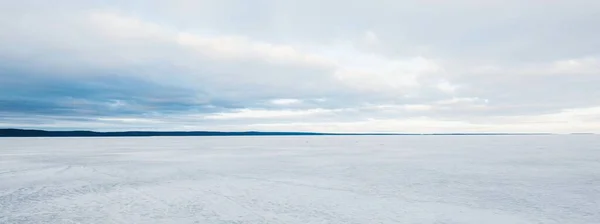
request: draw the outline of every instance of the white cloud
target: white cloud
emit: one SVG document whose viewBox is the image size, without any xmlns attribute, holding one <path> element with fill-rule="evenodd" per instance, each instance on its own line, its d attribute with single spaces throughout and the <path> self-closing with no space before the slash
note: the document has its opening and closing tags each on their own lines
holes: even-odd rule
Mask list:
<svg viewBox="0 0 600 224">
<path fill-rule="evenodd" d="M 562 60 L 554 62 L 552 70 L 556 73 L 563 74 L 568 74 L 575 75 L 579 74 L 596 75 L 600 74 L 600 59 L 593 57 L 587 57 L 585 58 Z"/>
<path fill-rule="evenodd" d="M 98 11 L 90 13 L 89 18 L 92 26 L 97 29 L 103 35 L 117 41 L 123 41 L 158 42 L 156 41 L 169 42 L 161 44 L 176 44 L 186 48 L 194 50 L 198 53 L 210 57 L 223 60 L 256 60 L 271 63 L 281 63 L 285 64 L 322 67 L 332 66 L 332 62 L 326 58 L 299 50 L 296 46 L 281 44 L 274 44 L 251 39 L 245 36 L 239 35 L 201 35 L 166 27 L 162 25 L 119 13 Z"/>
<path fill-rule="evenodd" d="M 489 100 L 485 99 L 481 99 L 477 97 L 453 97 L 453 98 L 445 100 L 438 101 L 437 104 L 440 105 L 448 105 L 467 104 L 485 104 L 489 103 Z"/>
<path fill-rule="evenodd" d="M 287 105 L 298 104 L 302 102 L 302 100 L 296 99 L 275 99 L 270 101 L 272 102 L 270 103 L 277 105 Z"/>
<path fill-rule="evenodd" d="M 180 45 L 194 49 L 201 53 L 205 53 L 213 57 L 227 59 L 255 59 L 273 63 L 284 63 L 323 67 L 330 67 L 333 63 L 326 58 L 313 54 L 301 52 L 294 47 L 289 45 L 278 45 L 262 42 L 250 40 L 241 36 L 226 36 L 206 37 L 195 35 L 188 33 L 177 33 L 176 40 Z"/>
<path fill-rule="evenodd" d="M 402 105 L 394 104 L 383 104 L 379 105 L 371 105 L 360 108 L 359 109 L 377 110 L 380 111 L 412 111 L 416 112 L 423 111 L 428 111 L 434 109 L 434 105 L 420 104 L 406 104 Z"/>
<path fill-rule="evenodd" d="M 418 57 L 407 60 L 400 60 L 388 59 L 380 56 L 372 55 L 362 55 L 361 57 L 357 57 L 343 62 L 344 67 L 339 68 L 335 73 L 336 78 L 345 83 L 358 89 L 379 92 L 389 91 L 399 93 L 408 92 L 420 86 L 418 78 L 425 75 L 434 74 L 441 71 L 441 66 L 429 59 Z"/>
<path fill-rule="evenodd" d="M 111 122 L 124 123 L 143 124 L 158 124 L 162 123 L 161 121 L 153 119 L 138 118 L 122 117 L 109 117 L 107 118 L 97 118 L 96 120 L 103 122 Z"/>
<path fill-rule="evenodd" d="M 593 122 L 600 122 L 600 106 L 595 107 L 575 108 L 564 109 L 556 113 L 544 114 L 529 118 L 526 120 L 545 122 L 543 121 L 566 122 L 578 123 Z"/>
<path fill-rule="evenodd" d="M 314 115 L 332 113 L 336 110 L 330 110 L 318 108 L 317 109 L 297 110 L 275 110 L 253 109 L 242 109 L 231 112 L 226 112 L 220 113 L 204 116 L 205 119 L 214 120 L 242 119 L 252 119 L 275 118 L 283 118 L 304 117 Z"/>
<path fill-rule="evenodd" d="M 448 93 L 455 93 L 459 86 L 455 85 L 451 83 L 446 80 L 443 80 L 439 82 L 436 87 L 440 90 L 440 91 Z"/>
<path fill-rule="evenodd" d="M 410 105 L 405 105 L 404 108 L 409 111 L 428 111 L 433 109 L 433 106 L 429 105 L 417 104 L 408 104 Z"/>
<path fill-rule="evenodd" d="M 370 53 L 365 53 L 358 51 L 349 45 L 344 45 L 341 50 L 346 53 L 327 54 L 311 53 L 293 45 L 275 44 L 250 39 L 244 36 L 228 35 L 199 35 L 166 28 L 154 23 L 143 21 L 137 18 L 109 12 L 93 12 L 90 17 L 93 23 L 101 30 L 104 35 L 123 41 L 146 41 L 163 42 L 163 44 L 176 44 L 182 47 L 202 56 L 234 64 L 248 60 L 253 60 L 259 63 L 267 63 L 275 66 L 279 64 L 291 66 L 301 66 L 310 69 L 325 69 L 333 72 L 323 75 L 333 77 L 340 85 L 361 90 L 380 92 L 407 92 L 412 89 L 420 86 L 418 78 L 424 75 L 434 74 L 441 71 L 441 66 L 432 60 L 421 57 L 417 57 L 405 60 L 391 59 Z M 184 59 L 191 66 L 186 68 L 195 70 L 192 60 Z M 141 53 L 131 57 L 140 58 L 145 58 L 147 53 Z M 372 39 L 377 36 L 370 30 L 366 35 Z M 162 58 L 161 60 L 178 60 L 177 58 L 172 59 Z M 180 62 L 174 61 L 173 64 L 183 64 Z M 286 74 L 278 74 L 278 76 L 286 76 Z M 228 74 L 241 76 L 241 74 Z"/>
<path fill-rule="evenodd" d="M 110 38 L 131 40 L 138 41 L 145 41 L 159 39 L 167 39 L 169 34 L 164 28 L 156 24 L 146 22 L 137 18 L 125 16 L 119 14 L 106 12 L 93 12 L 89 14 L 90 25 L 99 30 L 102 35 Z"/>
<path fill-rule="evenodd" d="M 380 43 L 380 41 L 378 37 L 375 33 L 375 32 L 368 30 L 370 31 L 365 32 L 365 42 L 368 46 L 375 47 L 379 45 Z"/>
<path fill-rule="evenodd" d="M 108 103 L 108 106 L 112 109 L 116 109 L 121 108 L 128 105 L 127 104 L 127 103 L 120 100 L 112 100 L 112 101 Z"/>
<path fill-rule="evenodd" d="M 570 109 L 560 112 L 546 115 L 490 117 L 488 121 L 483 122 L 479 121 L 438 119 L 429 117 L 411 117 L 399 119 L 370 119 L 358 121 L 342 122 L 299 122 L 273 123 L 265 124 L 257 123 L 249 126 L 263 130 L 291 130 L 314 131 L 339 132 L 371 132 L 394 133 L 446 133 L 469 132 L 506 133 L 568 133 L 579 132 L 600 133 L 597 128 L 600 124 L 600 109 L 596 107 L 590 108 Z"/>
<path fill-rule="evenodd" d="M 559 60 L 547 62 L 530 63 L 516 66 L 514 65 L 507 66 L 495 65 L 487 64 L 489 65 L 480 65 L 474 66 L 466 73 L 470 73 L 480 75 L 507 76 L 511 77 L 518 76 L 522 77 L 535 76 L 562 75 L 595 75 L 600 73 L 600 60 L 596 57 L 584 57 L 580 58 L 576 58 Z"/>
</svg>

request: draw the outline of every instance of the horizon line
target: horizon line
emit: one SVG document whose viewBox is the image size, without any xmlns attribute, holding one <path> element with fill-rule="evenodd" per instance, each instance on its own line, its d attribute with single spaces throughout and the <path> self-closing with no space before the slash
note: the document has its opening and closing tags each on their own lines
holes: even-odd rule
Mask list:
<svg viewBox="0 0 600 224">
<path fill-rule="evenodd" d="M 126 131 L 103 131 L 81 130 L 54 130 L 32 129 L 10 128 L 0 128 L 0 137 L 148 137 L 202 136 L 292 136 L 305 136 L 309 135 L 316 136 L 337 136 L 356 136 L 361 135 L 365 136 L 372 135 L 370 136 L 385 135 L 391 136 L 410 135 L 414 136 L 423 135 L 594 135 L 597 133 L 574 132 L 576 133 L 552 133 L 520 132 L 431 132 L 427 133 L 405 132 L 406 133 L 398 132 L 318 132 L 296 131 L 205 131 L 138 131 L 134 130 Z"/>
</svg>

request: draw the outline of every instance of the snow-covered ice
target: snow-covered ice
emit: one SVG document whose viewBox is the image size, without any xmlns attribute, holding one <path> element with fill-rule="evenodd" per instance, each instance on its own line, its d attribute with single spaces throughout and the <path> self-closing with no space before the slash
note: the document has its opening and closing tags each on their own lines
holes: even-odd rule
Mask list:
<svg viewBox="0 0 600 224">
<path fill-rule="evenodd" d="M 315 223 L 429 223 L 518 224 L 523 223 L 600 224 L 600 135 L 554 135 L 549 136 L 340 136 L 286 137 L 175 137 L 129 138 L 0 138 L 0 223 L 296 223 L 300 224 Z"/>
</svg>

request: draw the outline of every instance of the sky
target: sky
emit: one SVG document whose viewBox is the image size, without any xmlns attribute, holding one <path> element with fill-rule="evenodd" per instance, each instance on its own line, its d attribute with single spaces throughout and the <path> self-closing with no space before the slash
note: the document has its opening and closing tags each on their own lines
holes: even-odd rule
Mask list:
<svg viewBox="0 0 600 224">
<path fill-rule="evenodd" d="M 600 0 L 450 0 L 326 0 L 176 0 L 164 1 L 148 0 L 94 1 L 64 0 L 52 1 L 22 0 L 18 1 L 0 0 L 0 128 L 28 128 L 54 130 L 95 130 L 100 131 L 159 130 L 373 132 L 427 133 L 438 132 L 550 132 L 555 133 L 600 132 Z"/>
</svg>

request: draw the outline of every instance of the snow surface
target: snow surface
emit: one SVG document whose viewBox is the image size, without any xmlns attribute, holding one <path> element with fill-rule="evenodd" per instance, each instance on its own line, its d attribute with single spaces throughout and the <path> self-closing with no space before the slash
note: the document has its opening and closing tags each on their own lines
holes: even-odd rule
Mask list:
<svg viewBox="0 0 600 224">
<path fill-rule="evenodd" d="M 300 223 L 438 223 L 510 224 L 531 223 L 600 223 L 600 135 L 557 136 L 340 136 L 286 137 L 167 137 L 145 138 L 0 138 L 0 223 Z"/>
</svg>

